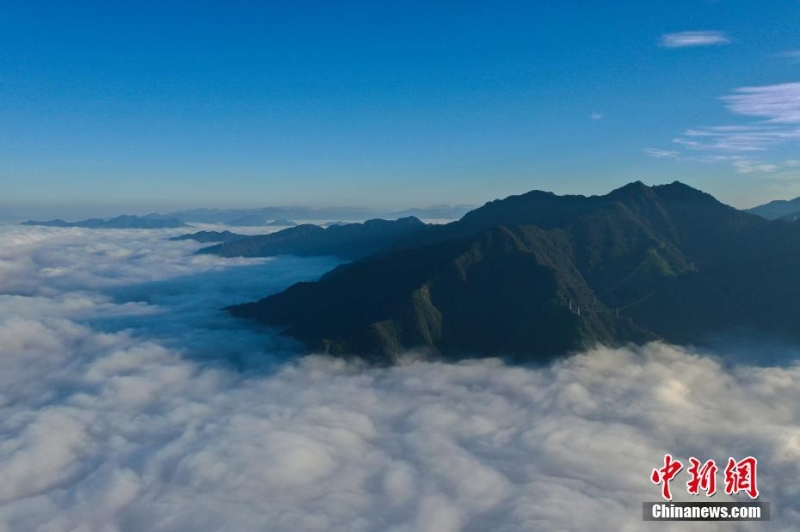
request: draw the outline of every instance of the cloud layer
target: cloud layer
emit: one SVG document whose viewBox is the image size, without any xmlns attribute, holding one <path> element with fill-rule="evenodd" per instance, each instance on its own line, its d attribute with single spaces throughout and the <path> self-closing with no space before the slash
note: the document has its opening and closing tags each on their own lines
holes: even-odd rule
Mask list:
<svg viewBox="0 0 800 532">
<path fill-rule="evenodd" d="M 234 289 L 254 272 L 265 278 L 246 289 L 254 292 L 275 289 L 295 279 L 314 277 L 330 265 L 286 259 L 248 263 L 190 256 L 191 246 L 164 242 L 161 234 L 142 232 L 94 233 L 0 227 L 0 319 L 0 530 L 202 531 L 206 530 L 335 531 L 403 531 L 642 530 L 641 501 L 657 500 L 659 491 L 647 478 L 666 453 L 707 458 L 758 456 L 762 499 L 773 502 L 772 530 L 793 530 L 800 526 L 800 367 L 735 367 L 714 357 L 656 343 L 640 349 L 598 349 L 543 368 L 508 367 L 495 360 L 448 364 L 409 361 L 400 367 L 376 369 L 319 356 L 286 360 L 289 347 L 273 337 L 239 328 L 215 312 L 224 299 L 254 296 Z M 192 334 L 215 344 L 220 360 L 250 350 L 250 356 L 274 360 L 267 368 L 249 365 L 244 372 L 191 353 L 201 344 Z M 680 526 L 658 523 L 658 530 L 762 530 L 757 524 Z M 190 303 L 197 307 L 182 327 L 181 316 Z M 200 296 L 194 281 L 206 282 Z"/>
</svg>

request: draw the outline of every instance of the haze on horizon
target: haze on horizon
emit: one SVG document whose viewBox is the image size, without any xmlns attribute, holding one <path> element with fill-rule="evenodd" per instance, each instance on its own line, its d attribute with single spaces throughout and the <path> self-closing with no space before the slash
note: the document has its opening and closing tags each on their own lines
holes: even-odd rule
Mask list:
<svg viewBox="0 0 800 532">
<path fill-rule="evenodd" d="M 0 133 L 4 212 L 65 206 L 114 214 L 195 207 L 249 207 L 275 205 L 422 207 L 434 204 L 479 203 L 536 188 L 562 193 L 599 194 L 636 179 L 652 184 L 681 180 L 739 208 L 800 195 L 800 59 L 800 11 L 792 0 L 771 1 L 768 9 L 753 1 L 683 1 L 655 4 L 628 1 L 590 5 L 572 0 L 558 3 L 461 3 L 457 6 L 411 2 L 400 5 L 314 2 L 228 4 L 204 2 L 125 6 L 86 0 L 67 4 L 11 1 L 5 4 L 0 26 Z"/>
</svg>

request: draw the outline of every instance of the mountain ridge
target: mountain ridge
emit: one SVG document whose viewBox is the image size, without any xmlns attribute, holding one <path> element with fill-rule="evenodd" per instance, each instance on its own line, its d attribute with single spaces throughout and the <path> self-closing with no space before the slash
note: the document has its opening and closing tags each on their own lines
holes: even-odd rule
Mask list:
<svg viewBox="0 0 800 532">
<path fill-rule="evenodd" d="M 500 356 L 527 361 L 546 360 L 577 349 L 601 343 L 606 345 L 661 339 L 682 343 L 701 343 L 716 334 L 745 329 L 800 339 L 796 324 L 800 314 L 789 306 L 800 294 L 800 273 L 792 266 L 800 262 L 800 226 L 783 222 L 772 222 L 721 203 L 708 194 L 678 182 L 651 187 L 635 182 L 600 196 L 561 196 L 538 190 L 490 202 L 450 224 L 425 228 L 354 262 L 339 266 L 314 283 L 303 283 L 259 301 L 229 308 L 234 315 L 285 327 L 285 332 L 312 347 L 343 355 L 358 355 L 380 363 L 389 363 L 405 349 L 420 347 L 444 357 Z M 772 309 L 776 302 L 789 311 Z"/>
<path fill-rule="evenodd" d="M 20 224 L 21 225 L 72 228 L 70 227 L 100 229 L 164 229 L 171 228 L 192 227 L 178 218 L 156 218 L 149 216 L 121 215 L 116 217 L 108 219 L 104 219 L 96 218 L 73 222 L 69 222 L 59 219 L 47 221 L 39 221 L 29 220 Z"/>
<path fill-rule="evenodd" d="M 771 220 L 793 216 L 800 214 L 800 197 L 788 200 L 774 200 L 758 206 L 747 209 L 747 212 L 758 215 L 764 218 Z"/>
<path fill-rule="evenodd" d="M 323 227 L 312 224 L 302 224 L 272 233 L 238 238 L 199 250 L 198 254 L 213 254 L 225 257 L 260 257 L 289 254 L 300 256 L 327 255 L 352 260 L 366 256 L 401 238 L 409 236 L 424 229 L 427 225 L 412 216 L 395 220 L 368 220 L 364 222 Z"/>
</svg>

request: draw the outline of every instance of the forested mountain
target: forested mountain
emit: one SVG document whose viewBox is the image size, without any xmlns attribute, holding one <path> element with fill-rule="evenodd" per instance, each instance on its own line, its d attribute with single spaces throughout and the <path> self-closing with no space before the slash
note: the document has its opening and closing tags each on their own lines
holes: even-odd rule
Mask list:
<svg viewBox="0 0 800 532">
<path fill-rule="evenodd" d="M 260 301 L 230 308 L 233 314 L 285 327 L 287 333 L 315 348 L 387 362 L 407 348 L 423 347 L 447 357 L 499 355 L 524 360 L 544 360 L 594 343 L 615 344 L 659 338 L 678 343 L 700 343 L 715 335 L 746 330 L 779 337 L 800 337 L 800 225 L 779 220 L 769 221 L 723 204 L 707 194 L 680 183 L 651 187 L 635 182 L 603 196 L 560 196 L 538 191 L 491 202 L 448 225 L 433 226 L 391 242 L 373 254 L 334 270 L 315 283 L 300 283 Z"/>
</svg>

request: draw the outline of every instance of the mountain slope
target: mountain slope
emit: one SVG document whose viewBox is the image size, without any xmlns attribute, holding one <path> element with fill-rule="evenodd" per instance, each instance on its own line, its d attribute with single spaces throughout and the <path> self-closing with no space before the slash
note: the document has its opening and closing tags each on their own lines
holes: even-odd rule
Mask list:
<svg viewBox="0 0 800 532">
<path fill-rule="evenodd" d="M 654 336 L 613 317 L 583 280 L 572 259 L 566 235 L 525 225 L 512 230 L 502 227 L 486 231 L 476 238 L 402 251 L 359 262 L 347 268 L 336 270 L 317 283 L 301 283 L 280 294 L 255 303 L 232 308 L 236 316 L 253 317 L 272 322 L 291 324 L 287 332 L 314 346 L 323 347 L 335 353 L 360 353 L 381 362 L 410 346 L 432 348 L 458 356 L 498 354 L 521 357 L 533 346 L 540 357 L 547 358 L 595 341 L 611 343 L 615 340 L 643 340 Z"/>
<path fill-rule="evenodd" d="M 449 225 L 431 227 L 352 264 L 340 266 L 315 283 L 302 283 L 261 301 L 231 308 L 233 314 L 287 327 L 286 332 L 315 348 L 325 348 L 335 353 L 360 355 L 386 362 L 405 349 L 422 346 L 449 357 L 501 355 L 524 360 L 541 360 L 596 343 L 612 344 L 660 337 L 675 342 L 702 342 L 715 335 L 738 331 L 751 331 L 788 338 L 800 338 L 800 311 L 793 308 L 800 294 L 800 225 L 781 221 L 771 222 L 722 204 L 709 195 L 679 183 L 650 187 L 635 182 L 603 196 L 556 196 L 550 193 L 534 192 L 489 203 Z"/>
</svg>

